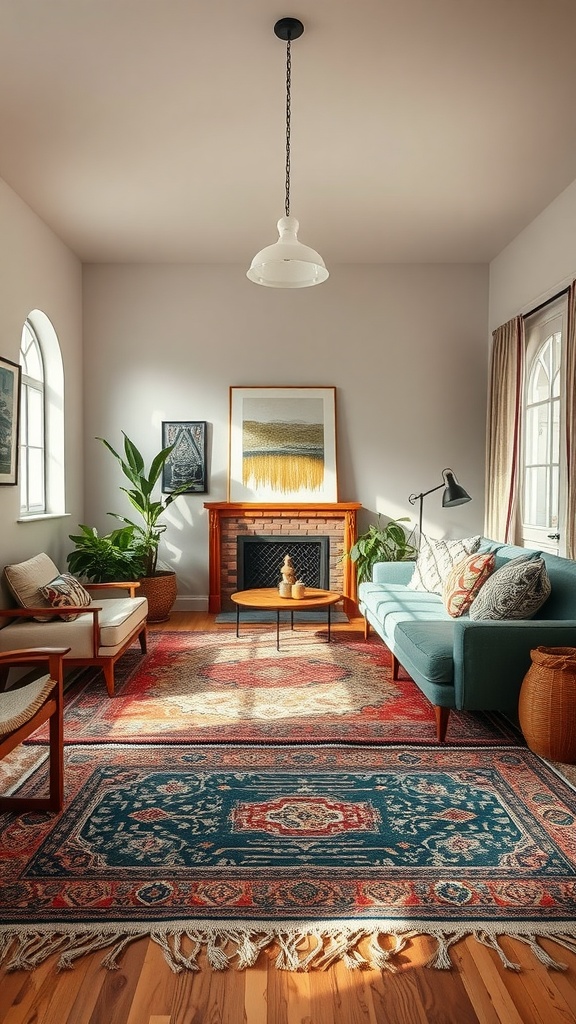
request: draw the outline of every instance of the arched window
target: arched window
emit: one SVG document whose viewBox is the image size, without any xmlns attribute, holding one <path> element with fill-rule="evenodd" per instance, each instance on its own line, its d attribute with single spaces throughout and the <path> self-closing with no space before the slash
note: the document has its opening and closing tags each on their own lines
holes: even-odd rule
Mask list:
<svg viewBox="0 0 576 1024">
<path fill-rule="evenodd" d="M 23 519 L 46 515 L 62 515 L 65 511 L 64 468 L 64 411 L 63 368 L 60 348 L 54 328 L 46 315 L 39 310 L 33 310 L 26 319 L 22 332 L 20 352 L 21 379 L 20 452 L 20 517 Z"/>
<path fill-rule="evenodd" d="M 45 403 L 45 383 L 44 363 L 40 344 L 31 323 L 27 320 L 23 329 L 21 342 L 20 361 L 22 369 L 21 382 L 20 465 L 20 497 L 21 513 L 28 515 L 46 512 Z"/>
<path fill-rule="evenodd" d="M 564 419 L 564 400 L 563 391 L 566 300 L 560 303 L 553 303 L 526 321 L 526 368 L 523 413 L 522 499 L 521 508 L 523 543 L 528 547 L 538 547 L 555 552 L 563 550 L 562 526 L 565 514 L 565 484 L 566 462 L 563 425 Z"/>
</svg>

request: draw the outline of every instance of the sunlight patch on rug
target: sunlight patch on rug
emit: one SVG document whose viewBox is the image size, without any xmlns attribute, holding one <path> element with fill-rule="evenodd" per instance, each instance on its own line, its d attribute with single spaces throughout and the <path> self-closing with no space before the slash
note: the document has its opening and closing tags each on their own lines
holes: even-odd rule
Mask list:
<svg viewBox="0 0 576 1024">
<path fill-rule="evenodd" d="M 435 741 L 436 729 L 433 708 L 412 680 L 393 681 L 389 652 L 376 636 L 366 643 L 357 633 L 338 632 L 330 644 L 310 631 L 289 631 L 278 652 L 274 632 L 265 631 L 237 638 L 234 632 L 165 632 L 150 636 L 150 652 L 144 656 L 132 648 L 117 664 L 115 697 L 109 699 L 100 672 L 91 669 L 67 694 L 65 708 L 65 742 L 171 742 L 277 742 L 430 743 Z M 476 712 L 452 712 L 447 731 L 447 744 L 492 744 L 523 742 L 516 730 L 499 715 Z"/>
</svg>

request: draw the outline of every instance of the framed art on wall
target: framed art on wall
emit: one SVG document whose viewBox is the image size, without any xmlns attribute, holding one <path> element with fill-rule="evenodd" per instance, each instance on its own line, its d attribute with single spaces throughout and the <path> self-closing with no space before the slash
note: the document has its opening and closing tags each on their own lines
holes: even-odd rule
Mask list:
<svg viewBox="0 0 576 1024">
<path fill-rule="evenodd" d="M 193 482 L 183 493 L 207 493 L 206 425 L 206 421 L 167 421 L 162 423 L 162 448 L 175 445 L 164 465 L 162 479 L 162 493 L 170 493 L 189 480 Z"/>
<path fill-rule="evenodd" d="M 338 502 L 336 450 L 336 387 L 240 387 L 232 386 L 230 390 L 230 414 L 228 500 L 244 502 Z"/>
<path fill-rule="evenodd" d="M 19 427 L 20 385 L 21 367 L 4 357 L 0 357 L 0 484 L 17 485 Z"/>
</svg>

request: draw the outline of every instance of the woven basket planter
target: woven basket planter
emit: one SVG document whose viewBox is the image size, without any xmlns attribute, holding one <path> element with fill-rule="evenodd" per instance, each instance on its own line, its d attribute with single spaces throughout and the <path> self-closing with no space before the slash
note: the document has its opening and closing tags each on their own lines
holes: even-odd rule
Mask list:
<svg viewBox="0 0 576 1024">
<path fill-rule="evenodd" d="M 531 651 L 532 664 L 523 681 L 520 693 L 518 710 L 520 726 L 529 748 L 536 753 L 549 759 L 565 763 L 576 763 L 576 648 L 556 648 L 538 647 Z"/>
<path fill-rule="evenodd" d="M 176 574 L 172 571 L 158 571 L 154 576 L 141 578 L 138 595 L 146 597 L 148 601 L 148 609 L 147 622 L 160 622 L 168 620 L 177 596 L 177 585 Z"/>
</svg>

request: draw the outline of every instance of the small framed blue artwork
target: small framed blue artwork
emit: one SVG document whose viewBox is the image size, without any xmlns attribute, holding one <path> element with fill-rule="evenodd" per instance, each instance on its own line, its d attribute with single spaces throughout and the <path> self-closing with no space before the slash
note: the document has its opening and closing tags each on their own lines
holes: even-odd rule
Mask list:
<svg viewBox="0 0 576 1024">
<path fill-rule="evenodd" d="M 164 465 L 162 477 L 162 493 L 170 493 L 190 480 L 190 486 L 180 493 L 207 493 L 206 421 L 167 421 L 162 423 L 162 447 L 174 446 Z"/>
</svg>

